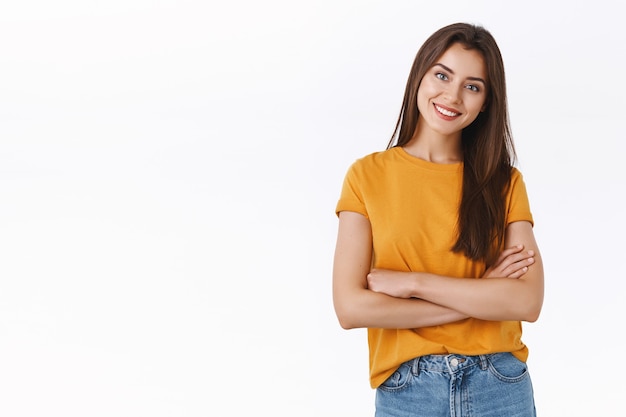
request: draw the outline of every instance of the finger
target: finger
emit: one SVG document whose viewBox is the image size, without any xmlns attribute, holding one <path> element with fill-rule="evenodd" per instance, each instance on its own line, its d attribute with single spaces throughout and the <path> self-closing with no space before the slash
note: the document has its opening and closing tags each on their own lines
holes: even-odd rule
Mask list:
<svg viewBox="0 0 626 417">
<path fill-rule="evenodd" d="M 514 254 L 521 252 L 523 249 L 523 245 L 515 245 L 517 246 L 510 247 L 505 249 L 500 255 L 495 263 L 495 265 L 497 265 L 504 261 L 506 258 Z"/>
<path fill-rule="evenodd" d="M 521 272 L 519 276 L 520 276 L 527 272 L 528 267 L 534 263 L 534 258 L 530 257 L 531 258 L 525 258 L 517 262 L 513 263 L 503 270 L 503 276 L 508 277 L 513 277 L 512 275 L 517 274 L 515 273 Z"/>
<path fill-rule="evenodd" d="M 493 265 L 488 268 L 483 277 L 508 277 L 522 268 L 527 264 L 517 264 L 533 256 L 534 252 L 531 251 L 523 252 L 523 245 L 517 245 L 505 249 L 501 253 L 497 261 Z"/>
<path fill-rule="evenodd" d="M 512 254 L 506 257 L 497 267 L 499 270 L 506 271 L 510 266 L 516 264 L 514 263 L 520 262 L 535 255 L 533 251 L 529 251 L 527 252 L 521 252 Z"/>
<path fill-rule="evenodd" d="M 506 276 L 506 277 L 515 279 L 519 278 L 525 274 L 528 270 L 528 267 L 525 266 L 520 269 Z"/>
</svg>

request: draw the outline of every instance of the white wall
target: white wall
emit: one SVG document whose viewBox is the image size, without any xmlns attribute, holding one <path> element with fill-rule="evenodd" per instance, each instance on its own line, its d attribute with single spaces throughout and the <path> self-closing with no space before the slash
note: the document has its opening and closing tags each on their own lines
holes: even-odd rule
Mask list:
<svg viewBox="0 0 626 417">
<path fill-rule="evenodd" d="M 373 393 L 368 384 L 365 330 L 341 331 L 332 310 L 330 283 L 336 224 L 334 209 L 345 170 L 354 159 L 385 147 L 396 120 L 408 71 L 418 47 L 434 30 L 461 20 L 485 25 L 497 38 L 505 59 L 514 134 L 536 221 L 535 231 L 545 260 L 547 293 L 541 319 L 524 327 L 538 407 L 542 417 L 614 415 L 626 386 L 620 372 L 625 288 L 621 240 L 626 232 L 621 195 L 624 191 L 622 115 L 625 92 L 624 34 L 617 1 L 500 2 L 330 1 L 245 1 L 217 2 L 161 0 L 24 1 L 0 3 L 0 416 L 241 416 L 246 415 L 373 416 Z"/>
</svg>

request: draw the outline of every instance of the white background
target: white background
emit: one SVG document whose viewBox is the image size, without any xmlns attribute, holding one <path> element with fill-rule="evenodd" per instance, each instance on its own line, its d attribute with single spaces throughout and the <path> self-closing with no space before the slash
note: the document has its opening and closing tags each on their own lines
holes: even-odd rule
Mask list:
<svg viewBox="0 0 626 417">
<path fill-rule="evenodd" d="M 483 24 L 497 39 L 506 63 L 511 123 L 536 222 L 535 231 L 545 261 L 546 297 L 541 320 L 524 326 L 539 416 L 616 416 L 624 393 L 622 336 L 625 316 L 623 193 L 625 189 L 623 119 L 625 90 L 624 23 L 615 1 L 509 2 L 495 1 L 235 1 L 111 0 L 5 1 L 0 2 L 0 416 L 39 416 L 373 416 L 373 393 L 368 384 L 366 330 L 344 331 L 338 326 L 331 303 L 331 270 L 337 223 L 334 208 L 346 169 L 358 156 L 384 149 L 395 125 L 409 68 L 421 43 L 440 26 L 459 21 Z"/>
</svg>

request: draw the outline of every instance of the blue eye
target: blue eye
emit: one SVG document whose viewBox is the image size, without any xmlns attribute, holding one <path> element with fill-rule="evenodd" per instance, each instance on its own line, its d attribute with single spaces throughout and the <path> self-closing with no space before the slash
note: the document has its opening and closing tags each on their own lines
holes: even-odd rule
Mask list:
<svg viewBox="0 0 626 417">
<path fill-rule="evenodd" d="M 467 88 L 474 92 L 478 92 L 481 90 L 475 85 L 467 85 L 466 88 Z"/>
<path fill-rule="evenodd" d="M 448 80 L 448 77 L 444 74 L 440 72 L 438 72 L 435 74 L 436 78 L 437 78 L 441 80 Z"/>
</svg>

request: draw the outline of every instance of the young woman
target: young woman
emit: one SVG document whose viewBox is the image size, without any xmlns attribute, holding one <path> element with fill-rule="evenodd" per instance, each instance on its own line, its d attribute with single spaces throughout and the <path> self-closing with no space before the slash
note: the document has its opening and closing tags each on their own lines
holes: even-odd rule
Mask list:
<svg viewBox="0 0 626 417">
<path fill-rule="evenodd" d="M 527 368 L 528 349 L 521 339 L 521 321 L 535 322 L 540 314 L 544 290 L 542 261 L 533 233 L 533 220 L 522 175 L 514 166 L 515 154 L 508 120 L 504 68 L 499 49 L 491 34 L 481 26 L 459 23 L 440 28 L 421 46 L 411 69 L 398 122 L 387 150 L 371 154 L 356 161 L 348 170 L 336 209 L 339 220 L 333 275 L 333 296 L 336 313 L 342 328 L 368 328 L 371 386 L 376 389 L 376 416 L 480 416 L 507 417 L 536 415 L 532 387 Z"/>
</svg>

